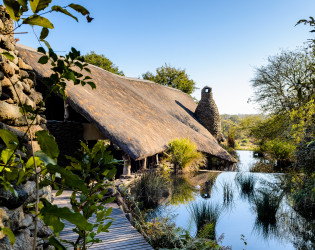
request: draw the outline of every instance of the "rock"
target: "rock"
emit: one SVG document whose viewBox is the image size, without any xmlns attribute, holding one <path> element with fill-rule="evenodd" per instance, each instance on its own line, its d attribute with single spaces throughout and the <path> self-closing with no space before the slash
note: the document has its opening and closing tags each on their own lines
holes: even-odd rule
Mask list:
<svg viewBox="0 0 315 250">
<path fill-rule="evenodd" d="M 21 81 L 21 83 L 23 87 L 24 92 L 28 94 L 32 93 L 31 92 L 31 90 L 30 86 L 23 81 L 22 83 Z"/>
<path fill-rule="evenodd" d="M 0 122 L 0 129 L 3 129 L 8 130 L 17 136 L 17 137 L 20 141 L 23 137 L 26 144 L 28 140 L 28 136 L 27 135 L 24 137 L 24 131 L 19 130 L 13 127 Z"/>
<path fill-rule="evenodd" d="M 15 71 L 15 67 L 11 66 L 15 64 L 12 63 L 11 65 L 10 62 L 7 63 L 2 63 L 2 67 L 6 74 L 8 74 L 10 76 L 14 75 Z"/>
<path fill-rule="evenodd" d="M 21 58 L 19 58 L 18 65 L 20 69 L 29 70 L 33 70 L 33 68 L 29 65 L 28 65 L 25 63 L 24 62 Z"/>
<path fill-rule="evenodd" d="M 31 90 L 31 94 L 29 96 L 32 100 L 33 98 L 33 101 L 37 104 L 43 100 L 43 97 L 41 93 L 34 91 L 36 90 L 32 88 Z"/>
<path fill-rule="evenodd" d="M 8 123 L 9 121 L 12 125 L 12 121 L 14 124 L 14 121 L 21 118 L 21 117 L 24 118 L 20 112 L 19 109 L 20 108 L 16 105 L 9 104 L 3 101 L 0 101 L 0 122 L 4 122 Z M 25 125 L 27 125 L 26 123 Z"/>
<path fill-rule="evenodd" d="M 3 72 L 0 71 L 0 80 L 3 80 L 4 79 L 4 75 Z"/>
<path fill-rule="evenodd" d="M 24 70 L 20 70 L 19 73 L 19 77 L 20 75 L 21 79 L 26 78 L 30 77 L 29 76 L 28 72 Z"/>
<path fill-rule="evenodd" d="M 8 223 L 8 227 L 14 232 L 20 229 L 20 224 L 21 226 L 23 219 L 24 221 L 24 215 L 23 206 L 21 206 L 17 208 L 12 210 L 7 210 L 7 214 L 9 218 Z"/>
<path fill-rule="evenodd" d="M 1 31 L 4 27 L 4 25 L 1 19 L 0 20 L 0 29 Z"/>
<path fill-rule="evenodd" d="M 32 247 L 33 237 L 31 237 L 31 235 L 30 230 L 26 229 L 23 230 L 21 230 L 17 235 L 16 233 L 15 240 L 15 244 L 13 245 L 13 249 L 16 250 L 32 250 Z"/>
<path fill-rule="evenodd" d="M 24 218 L 21 222 L 20 227 L 22 228 L 26 228 L 32 225 L 33 221 L 33 216 L 29 215 L 31 214 L 26 214 L 25 213 Z"/>
<path fill-rule="evenodd" d="M 26 78 L 22 80 L 24 81 L 23 82 L 29 86 L 29 87 L 33 87 L 34 86 L 34 82 L 30 79 Z"/>
<path fill-rule="evenodd" d="M 6 225 L 8 220 L 9 220 L 9 218 L 7 214 L 5 209 L 4 208 L 0 208 L 0 225 L 1 229 L 2 227 L 6 227 L 4 226 Z M 0 239 L 3 239 L 5 236 L 3 232 L 1 230 L 0 232 Z"/>
<path fill-rule="evenodd" d="M 0 249 L 3 250 L 14 250 L 13 245 L 12 247 L 9 241 L 9 239 L 7 236 L 5 237 L 4 238 L 0 240 Z"/>
<path fill-rule="evenodd" d="M 28 197 L 27 194 L 23 188 L 21 188 L 21 184 L 20 186 L 15 188 L 16 192 L 17 190 L 18 197 L 15 197 L 10 191 L 6 190 L 3 188 L 0 189 L 0 206 L 4 206 L 10 209 L 12 209 L 16 208 L 20 206 L 25 202 Z"/>
<path fill-rule="evenodd" d="M 38 230 L 37 236 L 42 237 L 40 238 L 45 238 L 50 236 L 53 235 L 53 230 L 48 226 L 43 226 L 39 229 L 41 230 Z"/>
<path fill-rule="evenodd" d="M 1 79 L 1 83 L 2 87 L 7 87 L 12 86 L 10 79 L 9 79 L 6 77 L 4 77 L 2 81 Z"/>
<path fill-rule="evenodd" d="M 4 47 L 6 49 L 10 51 L 14 51 L 15 50 L 15 46 L 10 40 L 9 36 L 5 35 L 1 38 L 1 43 Z"/>
</svg>

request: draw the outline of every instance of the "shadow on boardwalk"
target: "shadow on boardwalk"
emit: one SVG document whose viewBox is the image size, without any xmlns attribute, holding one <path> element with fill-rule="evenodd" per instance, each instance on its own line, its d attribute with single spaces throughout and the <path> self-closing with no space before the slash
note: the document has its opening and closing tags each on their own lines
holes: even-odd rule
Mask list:
<svg viewBox="0 0 315 250">
<path fill-rule="evenodd" d="M 89 249 L 133 249 L 152 250 L 153 248 L 146 242 L 144 238 L 130 223 L 116 203 L 111 203 L 107 206 L 112 208 L 112 214 L 109 216 L 115 219 L 115 220 L 110 228 L 108 233 L 99 233 L 98 238 L 102 240 L 102 242 L 95 244 Z M 62 195 L 55 198 L 53 204 L 57 205 L 60 207 L 67 207 L 71 208 L 70 199 L 71 191 L 64 191 Z M 69 222 L 65 221 L 65 226 L 64 230 L 60 234 L 60 238 L 67 240 L 72 240 L 76 238 L 76 234 L 72 232 L 72 226 Z"/>
</svg>

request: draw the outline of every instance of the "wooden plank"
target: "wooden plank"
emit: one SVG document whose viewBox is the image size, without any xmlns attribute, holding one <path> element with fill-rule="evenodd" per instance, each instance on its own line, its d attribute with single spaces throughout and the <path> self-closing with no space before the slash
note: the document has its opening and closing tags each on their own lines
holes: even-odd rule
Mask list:
<svg viewBox="0 0 315 250">
<path fill-rule="evenodd" d="M 103 242 L 95 244 L 90 248 L 95 250 L 108 249 L 112 250 L 119 249 L 131 249 L 152 250 L 153 248 L 149 245 L 141 234 L 133 227 L 125 216 L 123 212 L 116 203 L 112 203 L 105 205 L 108 207 L 112 207 L 112 213 L 110 216 L 115 220 L 109 229 L 109 233 L 101 233 L 96 236 Z M 54 204 L 60 207 L 69 207 L 71 210 L 70 199 L 71 191 L 64 191 L 62 195 L 55 197 Z M 61 239 L 73 241 L 77 238 L 77 234 L 72 231 L 73 225 L 64 220 L 65 226 L 64 230 L 60 234 Z M 96 218 L 94 217 L 89 220 L 91 223 L 95 222 Z M 72 246 L 65 244 L 70 248 Z"/>
</svg>

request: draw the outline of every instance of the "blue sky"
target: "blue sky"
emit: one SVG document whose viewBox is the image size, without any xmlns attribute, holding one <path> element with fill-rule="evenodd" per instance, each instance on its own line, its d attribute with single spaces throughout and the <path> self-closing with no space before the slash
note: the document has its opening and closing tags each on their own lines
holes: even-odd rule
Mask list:
<svg viewBox="0 0 315 250">
<path fill-rule="evenodd" d="M 147 71 L 154 72 L 156 68 L 166 63 L 179 68 L 184 68 L 190 77 L 196 82 L 199 89 L 192 95 L 200 99 L 200 89 L 207 84 L 213 88 L 214 98 L 221 113 L 235 114 L 240 113 L 258 113 L 252 103 L 248 104 L 247 100 L 253 95 L 249 80 L 254 76 L 254 68 L 265 64 L 268 57 L 276 54 L 282 49 L 294 50 L 298 46 L 302 46 L 311 35 L 307 26 L 301 25 L 295 27 L 296 22 L 300 19 L 314 15 L 315 5 L 315 0 L 246 0 L 242 1 L 228 0 L 160 0 L 156 1 L 148 0 L 95 0 L 85 1 L 75 1 L 87 8 L 95 19 L 90 23 L 86 23 L 84 18 L 80 18 L 79 23 L 71 18 L 56 13 L 46 16 L 55 24 L 55 29 L 51 31 L 47 39 L 55 51 L 68 51 L 72 46 L 78 49 L 84 54 L 92 50 L 109 58 L 129 77 L 139 77 Z M 22 26 L 18 31 L 29 31 L 28 35 L 19 35 L 20 43 L 33 47 L 38 47 L 38 43 L 32 31 Z M 73 1 L 52 1 L 63 6 Z"/>
</svg>

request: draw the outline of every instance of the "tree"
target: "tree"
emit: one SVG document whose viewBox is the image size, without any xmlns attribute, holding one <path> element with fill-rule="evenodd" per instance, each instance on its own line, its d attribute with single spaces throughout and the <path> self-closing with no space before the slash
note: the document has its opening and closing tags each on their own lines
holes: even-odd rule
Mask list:
<svg viewBox="0 0 315 250">
<path fill-rule="evenodd" d="M 97 54 L 93 51 L 91 51 L 91 52 L 85 55 L 84 56 L 85 62 L 92 64 L 110 72 L 119 75 L 124 76 L 124 75 L 123 71 L 119 70 L 117 66 L 115 64 L 102 54 L 100 55 Z"/>
<path fill-rule="evenodd" d="M 300 107 L 314 98 L 315 92 L 315 83 L 314 79 L 315 75 L 313 64 L 315 58 L 313 53 L 306 49 L 293 51 L 283 51 L 279 54 L 268 58 L 268 64 L 256 69 L 255 77 L 251 80 L 255 96 L 253 100 L 260 104 L 262 111 L 275 114 L 284 113 Z"/>
<path fill-rule="evenodd" d="M 142 75 L 143 79 L 150 80 L 162 85 L 172 87 L 180 90 L 188 94 L 192 94 L 192 92 L 196 89 L 195 84 L 195 82 L 191 79 L 188 78 L 190 77 L 186 74 L 186 70 L 178 68 L 178 69 L 167 64 L 164 65 L 156 69 L 156 75 L 150 72 L 146 72 L 146 73 Z"/>
</svg>

